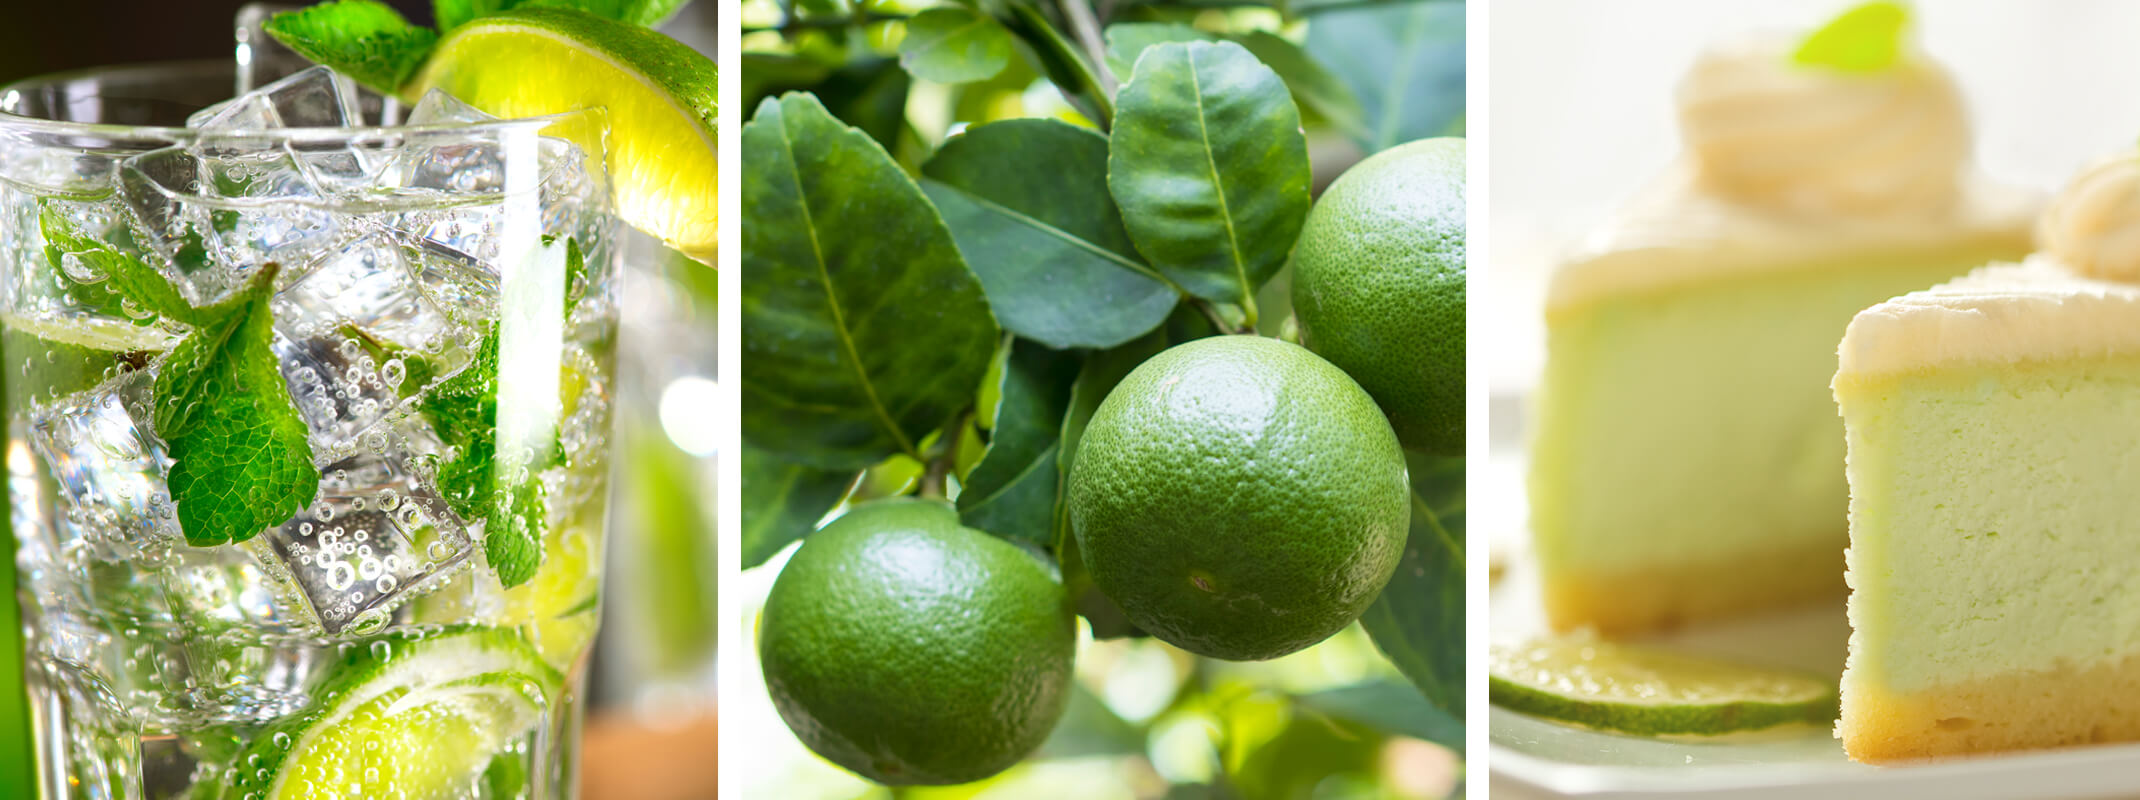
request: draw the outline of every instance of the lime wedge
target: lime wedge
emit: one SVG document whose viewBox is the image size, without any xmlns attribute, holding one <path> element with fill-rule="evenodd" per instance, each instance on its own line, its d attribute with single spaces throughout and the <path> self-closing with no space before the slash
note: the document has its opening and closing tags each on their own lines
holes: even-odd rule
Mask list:
<svg viewBox="0 0 2140 800">
<path fill-rule="evenodd" d="M 1838 716 L 1838 681 L 1802 673 L 1757 667 L 1605 642 L 1583 636 L 1490 647 L 1488 662 L 1490 703 L 1511 710 L 1600 728 L 1643 735 L 1676 734 L 1710 735 L 1767 728 L 1789 723 L 1828 724 Z"/>
<path fill-rule="evenodd" d="M 491 767 L 493 758 L 540 723 L 561 693 L 562 679 L 521 638 L 506 631 L 474 629 L 408 642 L 380 642 L 353 652 L 329 680 L 313 692 L 315 705 L 307 714 L 269 727 L 237 758 L 224 793 L 227 798 L 400 797 L 444 797 Z"/>
<path fill-rule="evenodd" d="M 698 260 L 711 263 L 715 246 L 716 136 L 715 131 L 716 66 L 709 58 L 659 33 L 565 8 L 523 8 L 481 18 L 462 26 L 444 38 L 402 94 L 411 100 L 436 87 L 485 112 L 502 117 L 537 116 L 594 107 L 606 107 L 610 126 L 609 174 L 614 182 L 619 213 L 625 221 Z"/>
</svg>

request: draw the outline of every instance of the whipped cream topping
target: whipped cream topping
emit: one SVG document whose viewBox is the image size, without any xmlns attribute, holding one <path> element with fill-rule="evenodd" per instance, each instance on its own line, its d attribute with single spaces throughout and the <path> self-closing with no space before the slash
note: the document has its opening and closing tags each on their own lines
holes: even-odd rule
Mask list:
<svg viewBox="0 0 2140 800">
<path fill-rule="evenodd" d="M 2140 285 L 2081 276 L 2053 256 L 2040 253 L 2019 264 L 1990 265 L 1948 283 L 1898 297 L 1860 312 L 1849 325 L 1839 347 L 1838 383 L 1854 377 L 1870 377 L 1944 366 L 2008 364 L 2058 359 L 2110 357 L 2140 352 L 2140 289 Z"/>
<path fill-rule="evenodd" d="M 1950 203 L 1972 145 L 1958 88 L 1944 71 L 1916 53 L 1908 53 L 1894 66 L 1873 73 L 1852 73 L 1793 63 L 1790 38 L 1766 36 L 1742 39 L 1709 50 L 1699 58 L 1678 89 L 1681 130 L 1703 188 L 1739 201 L 1795 213 L 1828 216 L 1892 215 L 1942 213 Z"/>
<path fill-rule="evenodd" d="M 2083 170 L 2047 207 L 2039 222 L 2038 237 L 2045 251 L 2078 273 L 2110 280 L 2140 283 L 2140 152 L 2128 151 L 2100 161 Z"/>
</svg>

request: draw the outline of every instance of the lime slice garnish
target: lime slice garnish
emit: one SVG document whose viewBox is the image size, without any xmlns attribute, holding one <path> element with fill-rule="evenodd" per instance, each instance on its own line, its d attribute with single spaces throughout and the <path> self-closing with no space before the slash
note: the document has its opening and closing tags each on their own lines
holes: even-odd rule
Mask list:
<svg viewBox="0 0 2140 800">
<path fill-rule="evenodd" d="M 481 18 L 457 28 L 440 42 L 424 67 L 401 94 L 412 99 L 436 87 L 487 113 L 503 117 L 538 116 L 594 107 L 606 107 L 610 126 L 609 174 L 614 184 L 620 217 L 697 260 L 711 263 L 715 246 L 716 136 L 715 131 L 716 64 L 689 47 L 653 31 L 565 9 L 523 8 Z"/>
<path fill-rule="evenodd" d="M 491 766 L 493 758 L 544 720 L 544 712 L 558 701 L 563 680 L 520 637 L 504 630 L 476 629 L 405 642 L 381 641 L 356 649 L 329 680 L 313 691 L 314 707 L 303 715 L 269 727 L 235 760 L 224 796 L 233 798 L 392 797 L 451 796 L 451 787 L 465 785 Z"/>
<path fill-rule="evenodd" d="M 1576 637 L 1491 646 L 1488 659 L 1490 703 L 1516 711 L 1600 728 L 1638 734 L 1717 734 L 1767 728 L 1789 723 L 1829 724 L 1837 717 L 1838 681 L 1803 673 L 1746 665 Z"/>
</svg>

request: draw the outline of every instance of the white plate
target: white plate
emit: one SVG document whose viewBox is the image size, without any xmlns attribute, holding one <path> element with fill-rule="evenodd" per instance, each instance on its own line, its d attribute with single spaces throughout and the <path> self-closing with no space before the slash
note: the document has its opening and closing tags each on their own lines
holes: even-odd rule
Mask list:
<svg viewBox="0 0 2140 800">
<path fill-rule="evenodd" d="M 1601 798 L 1950 798 L 2087 798 L 2140 796 L 2140 744 L 2123 744 L 1878 767 L 1850 762 L 1829 728 L 1803 725 L 1725 737 L 1650 738 L 1599 732 L 1494 708 L 1489 710 L 1491 794 L 1496 800 L 1560 797 Z M 1648 645 L 1840 675 L 1849 630 L 1839 601 L 1821 606 L 1698 628 L 1648 640 Z M 1535 574 L 1519 545 L 1503 542 L 1513 552 L 1508 574 L 1490 592 L 1489 625 L 1494 641 L 1519 640 L 1544 628 Z M 1520 485 L 1481 487 L 1493 501 L 1521 503 Z M 1521 470 L 1491 470 L 1497 484 Z"/>
</svg>

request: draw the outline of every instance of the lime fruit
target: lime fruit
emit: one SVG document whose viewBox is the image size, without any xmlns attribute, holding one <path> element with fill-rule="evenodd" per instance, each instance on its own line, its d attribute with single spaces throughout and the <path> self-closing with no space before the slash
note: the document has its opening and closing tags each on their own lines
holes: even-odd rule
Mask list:
<svg viewBox="0 0 2140 800">
<path fill-rule="evenodd" d="M 768 689 L 782 718 L 803 742 L 820 755 L 864 777 L 889 785 L 965 783 L 1000 772 L 1038 748 L 1061 716 L 1069 695 L 1076 632 L 1067 594 L 1056 575 L 1039 557 L 1001 539 L 961 525 L 952 507 L 932 500 L 898 498 L 862 504 L 806 538 L 773 584 L 760 620 L 759 649 Z"/>
<path fill-rule="evenodd" d="M 442 797 L 470 784 L 516 741 L 544 722 L 562 700 L 562 680 L 519 635 L 495 629 L 470 629 L 409 641 L 381 640 L 356 648 L 312 695 L 315 705 L 305 714 L 274 724 L 256 736 L 227 779 L 224 797 L 266 800 L 326 797 Z"/>
<path fill-rule="evenodd" d="M 1319 642 L 1356 620 L 1393 575 L 1406 541 L 1411 499 L 1403 454 L 1388 423 L 1371 398 L 1346 373 L 1297 345 L 1251 335 L 1202 338 L 1166 350 L 1137 367 L 1105 397 L 1079 441 L 1070 478 L 1068 508 L 1079 552 L 1093 581 L 1139 628 L 1188 651 L 1228 660 L 1261 660 L 1288 654 Z"/>
<path fill-rule="evenodd" d="M 647 29 L 561 8 L 522 8 L 484 17 L 456 28 L 442 40 L 403 94 L 413 99 L 436 87 L 487 113 L 507 118 L 545 115 L 596 107 L 606 108 L 610 130 L 608 168 L 621 218 L 692 257 L 710 264 L 715 247 L 716 142 L 715 137 L 716 66 L 710 59 L 677 41 Z"/>
<path fill-rule="evenodd" d="M 1839 689 L 1835 679 L 1610 643 L 1587 637 L 1570 637 L 1491 647 L 1488 655 L 1490 702 L 1510 710 L 1616 731 L 1638 734 L 1717 734 L 1767 728 L 1789 723 L 1828 724 L 1838 715 Z"/>
<path fill-rule="evenodd" d="M 1295 250 L 1292 297 L 1304 344 L 1350 374 L 1383 407 L 1404 448 L 1439 455 L 1464 454 L 1466 263 L 1465 141 L 1454 137 L 1416 141 L 1381 152 L 1354 165 L 1330 185 L 1311 210 Z"/>
</svg>

